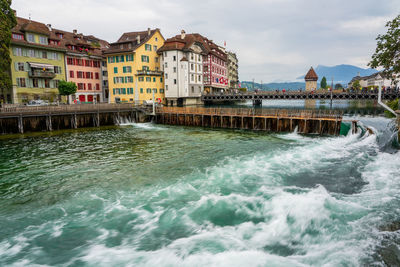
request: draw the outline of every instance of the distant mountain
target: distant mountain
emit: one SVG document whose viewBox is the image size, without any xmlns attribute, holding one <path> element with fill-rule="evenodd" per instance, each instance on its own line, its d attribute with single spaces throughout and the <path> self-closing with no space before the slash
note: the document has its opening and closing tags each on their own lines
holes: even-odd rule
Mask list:
<svg viewBox="0 0 400 267">
<path fill-rule="evenodd" d="M 303 89 L 304 91 L 305 86 L 305 82 L 283 82 L 281 83 L 266 83 L 261 86 L 261 84 L 259 83 L 254 83 L 254 89 L 258 89 L 266 91 L 280 90 L 284 89 L 289 90 L 296 90 Z M 244 87 L 251 91 L 252 89 L 253 91 L 253 83 L 248 81 L 242 81 L 241 83 L 242 87 Z"/>
<path fill-rule="evenodd" d="M 366 69 L 360 68 L 356 66 L 351 65 L 347 65 L 341 64 L 343 65 L 332 66 L 332 67 L 320 65 L 315 68 L 315 70 L 319 78 L 319 82 L 325 76 L 329 85 L 333 76 L 334 82 L 333 80 L 334 84 L 339 83 L 344 85 L 351 81 L 351 79 L 359 74 L 361 76 L 365 76 L 372 75 L 378 71 L 374 69 Z M 304 79 L 305 74 L 297 78 L 298 79 Z"/>
</svg>

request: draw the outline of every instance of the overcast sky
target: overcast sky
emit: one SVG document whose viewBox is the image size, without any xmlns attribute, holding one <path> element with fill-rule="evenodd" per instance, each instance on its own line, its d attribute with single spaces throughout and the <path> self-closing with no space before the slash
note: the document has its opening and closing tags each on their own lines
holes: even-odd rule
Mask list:
<svg viewBox="0 0 400 267">
<path fill-rule="evenodd" d="M 158 27 L 166 39 L 180 33 L 183 28 L 188 33 L 197 32 L 213 40 L 221 46 L 226 41 L 227 49 L 237 53 L 239 60 L 239 80 L 250 80 L 254 78 L 259 82 L 292 81 L 306 72 L 310 66 L 348 64 L 365 67 L 375 49 L 377 35 L 385 32 L 385 23 L 400 14 L 400 0 L 239 0 L 158 0 L 154 1 L 136 0 L 13 0 L 12 7 L 17 10 L 17 16 L 28 18 L 30 13 L 32 20 L 51 24 L 56 28 L 71 31 L 75 29 L 84 34 L 91 34 L 110 42 L 115 42 L 123 32 L 138 31 Z"/>
</svg>

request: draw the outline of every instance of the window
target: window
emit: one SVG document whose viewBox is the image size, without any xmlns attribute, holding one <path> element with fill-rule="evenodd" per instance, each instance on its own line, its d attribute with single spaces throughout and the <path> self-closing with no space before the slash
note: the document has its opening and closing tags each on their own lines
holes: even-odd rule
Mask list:
<svg viewBox="0 0 400 267">
<path fill-rule="evenodd" d="M 129 55 L 126 55 L 126 60 L 127 62 L 132 61 L 134 61 L 133 54 Z"/>
<path fill-rule="evenodd" d="M 69 65 L 73 65 L 73 59 L 69 57 L 67 59 L 67 64 Z"/>
<path fill-rule="evenodd" d="M 155 50 L 156 52 L 158 48 L 155 44 L 153 47 L 154 52 Z"/>
<path fill-rule="evenodd" d="M 192 63 L 191 66 L 191 70 L 194 70 L 194 67 Z"/>
<path fill-rule="evenodd" d="M 99 79 L 99 73 L 97 71 L 95 74 L 95 79 Z"/>
<path fill-rule="evenodd" d="M 83 72 L 79 71 L 77 71 L 77 78 L 83 78 Z"/>
<path fill-rule="evenodd" d="M 53 82 L 54 88 L 58 88 L 59 82 L 59 80 L 53 80 Z"/>
<path fill-rule="evenodd" d="M 146 93 L 151 93 L 151 88 L 147 88 L 146 91 Z"/>
<path fill-rule="evenodd" d="M 175 74 L 177 70 L 176 67 L 173 67 L 173 71 Z"/>
<path fill-rule="evenodd" d="M 44 87 L 46 88 L 50 88 L 50 80 L 46 79 L 44 79 Z"/>
<path fill-rule="evenodd" d="M 140 77 L 139 76 L 138 81 L 143 82 L 144 81 L 144 77 Z"/>
<path fill-rule="evenodd" d="M 92 84 L 89 83 L 88 86 L 88 90 L 92 90 Z"/>
<path fill-rule="evenodd" d="M 44 44 L 47 45 L 48 44 L 48 40 L 47 37 L 39 36 L 39 42 L 40 44 Z"/>
<path fill-rule="evenodd" d="M 159 58 L 157 57 L 155 57 L 155 62 L 158 63 L 159 62 Z"/>
<path fill-rule="evenodd" d="M 27 41 L 33 43 L 34 41 L 34 35 L 32 34 L 27 34 Z"/>
<path fill-rule="evenodd" d="M 168 79 L 168 73 L 165 73 L 165 79 Z"/>
<path fill-rule="evenodd" d="M 120 57 L 120 61 L 119 59 L 120 62 L 124 62 L 124 56 L 122 54 Z"/>
<path fill-rule="evenodd" d="M 165 62 L 165 68 L 169 67 L 168 66 L 167 62 Z"/>
<path fill-rule="evenodd" d="M 131 66 L 124 66 L 123 69 L 123 73 L 131 73 L 132 71 L 132 70 Z"/>
<path fill-rule="evenodd" d="M 121 88 L 121 94 L 126 94 L 126 88 Z"/>
<path fill-rule="evenodd" d="M 167 52 L 164 52 L 164 57 L 167 57 Z"/>
<path fill-rule="evenodd" d="M 93 79 L 93 73 L 89 72 L 86 72 L 85 78 L 88 79 Z"/>
<path fill-rule="evenodd" d="M 153 92 L 156 94 L 157 93 L 157 89 L 155 88 L 153 88 Z"/>
<path fill-rule="evenodd" d="M 143 93 L 143 88 L 140 88 L 140 93 Z"/>
<path fill-rule="evenodd" d="M 154 76 L 153 78 L 153 82 L 156 82 L 156 78 Z"/>
<path fill-rule="evenodd" d="M 194 56 L 192 52 L 191 54 L 191 60 L 195 59 L 194 58 Z"/>
<path fill-rule="evenodd" d="M 161 89 L 160 87 L 159 91 L 160 93 L 164 93 L 164 89 Z"/>
<path fill-rule="evenodd" d="M 42 58 L 47 59 L 47 52 L 46 51 L 42 51 Z"/>
<path fill-rule="evenodd" d="M 17 64 L 17 70 L 20 71 L 24 71 L 25 69 L 25 64 L 20 62 L 18 63 Z"/>
<path fill-rule="evenodd" d="M 60 66 L 54 66 L 54 73 L 59 74 L 63 73 L 62 72 L 62 70 Z"/>
<path fill-rule="evenodd" d="M 128 76 L 126 77 L 125 78 L 125 83 L 133 83 L 133 76 Z"/>
<path fill-rule="evenodd" d="M 69 72 L 70 78 L 74 78 L 74 71 L 71 71 Z"/>
<path fill-rule="evenodd" d="M 100 90 L 100 84 L 97 83 L 96 86 L 96 90 Z"/>
<path fill-rule="evenodd" d="M 146 77 L 146 82 L 151 82 L 151 77 Z"/>
<path fill-rule="evenodd" d="M 199 82 L 201 82 L 201 75 L 199 75 L 198 78 Z"/>
<path fill-rule="evenodd" d="M 17 56 L 22 56 L 22 48 L 14 48 L 13 51 L 14 51 L 14 55 Z"/>
<path fill-rule="evenodd" d="M 142 55 L 141 57 L 142 61 L 142 62 L 146 62 L 149 63 L 149 56 Z"/>
<path fill-rule="evenodd" d="M 194 75 L 192 74 L 191 74 L 191 81 L 195 80 L 194 79 Z"/>
<path fill-rule="evenodd" d="M 173 61 L 176 61 L 176 56 L 173 56 Z"/>
<path fill-rule="evenodd" d="M 25 78 L 17 78 L 17 86 L 20 87 L 26 87 L 26 82 Z"/>
<path fill-rule="evenodd" d="M 118 67 L 114 67 L 114 73 L 118 73 Z"/>
<path fill-rule="evenodd" d="M 156 43 L 158 40 L 158 38 L 156 36 L 155 39 Z"/>
<path fill-rule="evenodd" d="M 177 84 L 177 80 L 175 78 L 174 80 L 174 84 Z"/>
<path fill-rule="evenodd" d="M 163 78 L 161 76 L 160 78 L 160 82 L 162 83 L 163 82 Z"/>
<path fill-rule="evenodd" d="M 147 71 L 149 71 L 149 67 L 147 66 L 142 66 L 142 70 Z"/>
<path fill-rule="evenodd" d="M 150 44 L 145 44 L 145 50 L 148 51 L 152 51 L 152 48 Z"/>
<path fill-rule="evenodd" d="M 168 92 L 168 85 L 165 86 L 165 87 Z"/>
<path fill-rule="evenodd" d="M 14 34 L 13 32 L 12 37 L 13 39 L 22 40 L 24 40 L 23 35 L 19 34 Z"/>
<path fill-rule="evenodd" d="M 191 86 L 191 90 L 193 94 L 194 92 L 194 86 Z"/>
<path fill-rule="evenodd" d="M 39 79 L 32 79 L 33 85 L 34 88 L 38 88 L 39 87 L 38 80 Z"/>
</svg>

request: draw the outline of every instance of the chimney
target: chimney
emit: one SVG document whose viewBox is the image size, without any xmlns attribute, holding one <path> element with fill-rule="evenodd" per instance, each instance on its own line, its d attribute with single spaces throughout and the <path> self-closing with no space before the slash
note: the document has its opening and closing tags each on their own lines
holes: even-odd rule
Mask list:
<svg viewBox="0 0 400 267">
<path fill-rule="evenodd" d="M 140 44 L 140 35 L 138 34 L 136 38 L 137 42 L 137 44 Z"/>
<path fill-rule="evenodd" d="M 148 36 L 152 35 L 151 34 L 151 30 L 152 29 L 148 28 Z"/>
<path fill-rule="evenodd" d="M 186 33 L 185 35 L 185 30 L 181 30 L 181 39 L 185 39 Z"/>
<path fill-rule="evenodd" d="M 52 32 L 52 25 L 50 24 L 48 24 L 46 25 L 50 32 L 51 30 Z"/>
<path fill-rule="evenodd" d="M 77 29 L 74 29 L 73 32 L 75 34 L 77 34 Z"/>
</svg>

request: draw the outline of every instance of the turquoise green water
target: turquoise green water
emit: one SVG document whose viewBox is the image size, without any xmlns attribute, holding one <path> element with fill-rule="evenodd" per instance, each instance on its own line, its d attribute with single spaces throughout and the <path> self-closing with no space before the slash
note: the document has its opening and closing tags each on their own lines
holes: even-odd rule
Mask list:
<svg viewBox="0 0 400 267">
<path fill-rule="evenodd" d="M 399 153 L 386 153 L 380 144 L 381 135 L 353 135 L 338 137 L 314 137 L 295 134 L 271 134 L 250 132 L 162 126 L 150 124 L 128 124 L 124 126 L 94 131 L 74 131 L 60 134 L 0 140 L 0 266 L 358 266 L 379 264 L 383 261 L 376 252 L 383 243 L 398 243 L 399 233 L 379 232 L 378 227 L 383 223 L 400 219 L 400 158 Z"/>
</svg>

